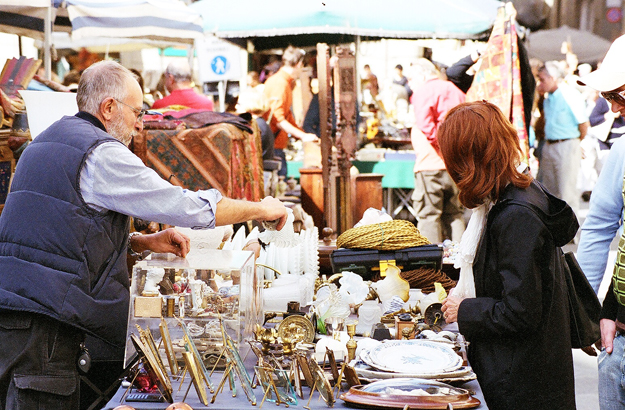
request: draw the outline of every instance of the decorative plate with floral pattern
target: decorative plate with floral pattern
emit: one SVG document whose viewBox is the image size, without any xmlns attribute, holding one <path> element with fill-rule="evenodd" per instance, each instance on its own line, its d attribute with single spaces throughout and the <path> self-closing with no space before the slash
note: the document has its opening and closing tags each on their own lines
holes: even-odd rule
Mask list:
<svg viewBox="0 0 625 410">
<path fill-rule="evenodd" d="M 360 356 L 369 365 L 379 370 L 398 373 L 419 374 L 438 374 L 453 371 L 458 369 L 462 366 L 463 360 L 451 347 L 445 344 L 426 340 L 412 339 L 414 340 L 401 340 L 387 341 L 369 351 L 368 353 Z"/>
</svg>

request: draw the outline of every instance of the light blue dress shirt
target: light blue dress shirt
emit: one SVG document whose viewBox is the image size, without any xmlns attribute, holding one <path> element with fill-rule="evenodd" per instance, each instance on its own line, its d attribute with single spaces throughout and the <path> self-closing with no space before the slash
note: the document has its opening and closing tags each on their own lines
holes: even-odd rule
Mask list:
<svg viewBox="0 0 625 410">
<path fill-rule="evenodd" d="M 145 166 L 141 160 L 126 147 L 116 142 L 99 144 L 88 156 L 80 176 L 80 187 L 83 198 L 88 205 L 100 212 L 111 210 L 127 215 L 151 221 L 177 226 L 199 229 L 215 228 L 215 207 L 223 196 L 215 189 L 192 191 L 175 186 L 164 180 L 153 170 Z"/>
<path fill-rule="evenodd" d="M 607 261 L 611 243 L 621 226 L 624 206 L 623 195 L 623 187 L 625 168 L 625 138 L 619 138 L 613 145 L 593 190 L 590 200 L 589 210 L 581 230 L 581 234 L 577 252 L 577 259 L 588 280 L 597 293 L 606 270 Z"/>
</svg>

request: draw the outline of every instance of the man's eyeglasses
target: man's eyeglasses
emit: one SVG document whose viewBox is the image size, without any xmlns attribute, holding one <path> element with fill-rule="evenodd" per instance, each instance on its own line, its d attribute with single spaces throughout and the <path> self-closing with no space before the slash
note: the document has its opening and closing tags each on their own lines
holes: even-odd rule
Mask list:
<svg viewBox="0 0 625 410">
<path fill-rule="evenodd" d="M 136 120 L 138 121 L 142 121 L 144 116 L 147 112 L 147 110 L 139 109 L 133 107 L 121 101 L 116 98 L 114 98 L 117 102 L 131 109 L 136 115 Z"/>
<path fill-rule="evenodd" d="M 602 97 L 606 99 L 608 102 L 612 103 L 616 103 L 620 105 L 621 106 L 625 107 L 625 90 L 617 92 L 616 91 L 606 92 L 601 92 Z"/>
</svg>

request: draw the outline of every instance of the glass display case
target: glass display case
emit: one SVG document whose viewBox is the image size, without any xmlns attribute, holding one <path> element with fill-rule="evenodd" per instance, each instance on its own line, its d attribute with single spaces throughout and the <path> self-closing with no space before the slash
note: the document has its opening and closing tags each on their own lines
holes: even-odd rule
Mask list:
<svg viewBox="0 0 625 410">
<path fill-rule="evenodd" d="M 133 266 L 132 275 L 125 361 L 125 366 L 129 365 L 136 351 L 131 339 L 131 334 L 139 334 L 139 328 L 150 330 L 163 360 L 172 358 L 184 364 L 182 354 L 185 350 L 184 338 L 185 334 L 193 340 L 199 354 L 208 370 L 214 366 L 221 354 L 223 341 L 221 325 L 245 355 L 249 345 L 241 342 L 252 337 L 256 323 L 262 324 L 263 316 L 262 295 L 264 278 L 256 273 L 254 255 L 252 251 L 235 251 L 204 249 L 199 252 L 190 252 L 186 258 L 177 257 L 172 254 L 153 254 Z M 225 357 L 218 360 L 225 365 Z"/>
</svg>

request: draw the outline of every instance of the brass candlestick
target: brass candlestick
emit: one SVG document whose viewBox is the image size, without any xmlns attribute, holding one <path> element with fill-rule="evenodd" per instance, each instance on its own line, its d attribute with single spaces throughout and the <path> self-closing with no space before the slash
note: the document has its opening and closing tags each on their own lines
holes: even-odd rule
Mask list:
<svg viewBox="0 0 625 410">
<path fill-rule="evenodd" d="M 357 343 L 354 339 L 354 337 L 356 329 L 356 323 L 351 323 L 346 325 L 347 329 L 347 333 L 350 337 L 346 344 L 347 349 L 348 353 L 348 361 L 351 361 L 350 362 L 355 359 L 355 354 L 357 347 Z"/>
</svg>

